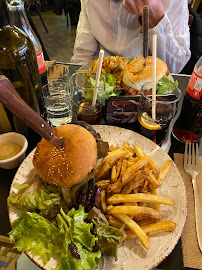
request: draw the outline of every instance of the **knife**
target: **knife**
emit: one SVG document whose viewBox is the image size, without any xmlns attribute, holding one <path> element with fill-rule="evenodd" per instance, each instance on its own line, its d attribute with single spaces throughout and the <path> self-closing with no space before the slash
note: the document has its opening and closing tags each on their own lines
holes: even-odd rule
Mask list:
<svg viewBox="0 0 202 270">
<path fill-rule="evenodd" d="M 146 65 L 146 59 L 148 55 L 148 39 L 149 23 L 149 7 L 148 5 L 144 5 L 143 10 L 142 24 L 143 40 L 143 56 L 145 59 L 145 67 Z"/>
<path fill-rule="evenodd" d="M 2 75 L 0 77 L 0 102 L 2 102 L 4 106 L 5 106 L 12 112 L 22 119 L 34 130 L 42 137 L 44 138 L 56 147 L 60 148 L 63 146 L 64 142 L 64 138 L 62 137 L 59 138 L 55 136 L 55 134 L 51 127 L 47 124 L 45 120 L 37 113 L 20 97 L 18 93 L 15 89 L 10 81 L 6 76 Z"/>
</svg>

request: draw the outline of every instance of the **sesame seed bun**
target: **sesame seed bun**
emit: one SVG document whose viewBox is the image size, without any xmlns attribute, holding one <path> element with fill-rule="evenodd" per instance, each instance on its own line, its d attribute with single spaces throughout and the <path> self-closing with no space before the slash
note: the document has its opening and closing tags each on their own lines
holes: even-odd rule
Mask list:
<svg viewBox="0 0 202 270">
<path fill-rule="evenodd" d="M 140 91 L 142 87 L 144 84 L 152 81 L 152 68 L 153 63 L 152 60 L 152 56 L 148 56 L 146 60 L 146 66 L 144 65 L 145 61 L 145 57 L 136 58 L 127 65 L 126 65 L 123 76 L 123 83 L 129 87 L 133 88 L 139 91 Z M 164 75 L 168 75 L 169 73 L 167 66 L 161 59 L 157 58 L 156 59 L 156 79 L 157 81 L 161 79 Z M 152 85 L 148 87 L 151 89 Z"/>
<path fill-rule="evenodd" d="M 96 141 L 93 135 L 87 130 L 81 126 L 72 124 L 68 124 L 53 128 L 53 129 L 57 138 L 63 136 L 65 140 L 63 148 L 59 149 L 55 147 L 43 138 L 37 145 L 33 160 L 33 164 L 36 171 L 40 178 L 50 184 L 61 186 L 70 187 L 78 183 L 79 182 L 90 173 L 96 164 L 97 158 L 97 146 Z"/>
</svg>

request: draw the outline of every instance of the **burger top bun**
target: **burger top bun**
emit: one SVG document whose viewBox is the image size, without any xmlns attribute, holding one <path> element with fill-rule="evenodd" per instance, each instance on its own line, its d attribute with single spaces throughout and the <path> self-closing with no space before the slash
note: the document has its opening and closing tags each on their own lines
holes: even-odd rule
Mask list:
<svg viewBox="0 0 202 270">
<path fill-rule="evenodd" d="M 33 160 L 33 164 L 36 171 L 40 178 L 50 184 L 61 186 L 70 187 L 79 182 L 90 173 L 96 164 L 97 156 L 97 145 L 96 141 L 94 137 L 89 131 L 82 127 L 78 125 L 68 124 L 53 128 L 53 129 L 57 138 L 63 136 L 65 140 L 63 147 L 60 149 L 55 147 L 43 138 L 37 145 Z"/>
<path fill-rule="evenodd" d="M 146 66 L 144 65 L 145 61 L 145 57 L 136 58 L 127 65 L 126 66 L 124 70 L 123 79 L 122 79 L 124 84 L 132 88 L 140 91 L 142 87 L 145 83 L 153 81 L 152 80 L 152 64 L 153 66 L 152 60 L 152 56 L 148 56 L 146 60 Z M 156 79 L 157 81 L 163 77 L 164 75 L 168 75 L 169 73 L 167 66 L 161 59 L 157 58 L 156 59 Z M 151 85 L 147 87 L 149 89 L 153 86 Z"/>
</svg>

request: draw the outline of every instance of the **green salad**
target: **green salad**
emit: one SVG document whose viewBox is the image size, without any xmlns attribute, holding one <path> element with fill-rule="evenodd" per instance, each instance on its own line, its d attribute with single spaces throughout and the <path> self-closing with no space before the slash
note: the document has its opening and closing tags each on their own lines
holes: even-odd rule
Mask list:
<svg viewBox="0 0 202 270">
<path fill-rule="evenodd" d="M 120 95 L 122 91 L 120 90 L 118 90 L 114 91 L 114 90 L 117 86 L 117 81 L 115 77 L 110 73 L 106 73 L 105 75 L 104 73 L 105 79 L 105 92 L 104 92 L 99 89 L 98 88 L 97 99 L 100 102 L 104 102 L 106 98 L 108 98 L 111 96 L 118 96 Z M 168 94 L 172 92 L 177 85 L 178 87 L 178 82 L 176 79 L 175 82 L 173 78 L 170 74 L 169 76 L 164 76 L 158 81 L 156 87 L 158 96 L 159 95 L 164 95 Z M 89 88 L 94 88 L 95 86 L 95 80 L 91 77 L 89 77 L 88 83 L 89 84 L 85 86 Z M 92 100 L 93 98 L 93 92 L 94 91 L 90 92 L 86 95 L 86 98 Z M 99 85 L 102 85 L 103 83 L 102 79 L 101 81 L 100 79 Z"/>
<path fill-rule="evenodd" d="M 114 91 L 114 87 L 115 88 L 117 84 L 116 83 L 117 80 L 116 79 L 111 73 L 106 73 L 108 74 L 104 74 L 105 78 L 105 92 L 104 92 L 99 89 L 98 88 L 97 99 L 98 102 L 102 102 L 106 100 L 105 99 L 111 96 L 116 96 L 120 94 L 122 92 L 120 91 Z M 89 77 L 88 82 L 89 83 L 85 86 L 88 88 L 95 88 L 95 86 L 96 80 L 91 77 Z M 90 92 L 84 96 L 88 99 L 92 100 L 93 98 L 93 92 Z M 100 78 L 99 85 L 102 85 L 104 82 Z"/>
<path fill-rule="evenodd" d="M 28 180 L 25 184 L 14 183 L 14 187 L 18 192 L 8 197 L 8 207 L 13 206 L 24 210 L 21 216 L 12 223 L 12 230 L 9 234 L 11 241 L 15 241 L 14 247 L 21 252 L 31 251 L 42 259 L 45 264 L 55 255 L 59 256 L 59 260 L 55 270 L 77 270 L 92 269 L 99 264 L 102 255 L 112 256 L 117 258 L 117 252 L 119 244 L 124 240 L 124 228 L 118 229 L 109 225 L 107 220 L 102 212 L 97 207 L 92 205 L 89 211 L 86 211 L 86 207 L 79 204 L 77 207 L 71 206 L 75 203 L 75 199 L 71 201 L 66 202 L 63 198 L 60 188 L 42 182 L 38 176 L 33 180 Z M 79 194 L 84 197 L 85 192 L 91 194 L 88 185 L 92 179 L 88 181 L 84 181 L 75 187 L 72 188 L 67 192 L 74 195 L 79 201 Z"/>
<path fill-rule="evenodd" d="M 175 88 L 176 87 L 178 86 L 178 82 L 176 79 L 175 82 L 173 78 L 170 74 L 169 76 L 163 76 L 157 83 L 157 94 L 159 95 L 163 95 L 171 93 Z"/>
</svg>

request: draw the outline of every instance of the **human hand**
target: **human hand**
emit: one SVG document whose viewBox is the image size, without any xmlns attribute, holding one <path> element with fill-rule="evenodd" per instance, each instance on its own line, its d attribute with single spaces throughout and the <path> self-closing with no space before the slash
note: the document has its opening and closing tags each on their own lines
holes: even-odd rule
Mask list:
<svg viewBox="0 0 202 270">
<path fill-rule="evenodd" d="M 134 14 L 141 16 L 142 16 L 144 4 L 149 6 L 149 28 L 151 28 L 155 27 L 164 16 L 165 13 L 162 2 L 161 0 L 123 0 L 123 6 L 127 9 L 129 13 Z"/>
</svg>

